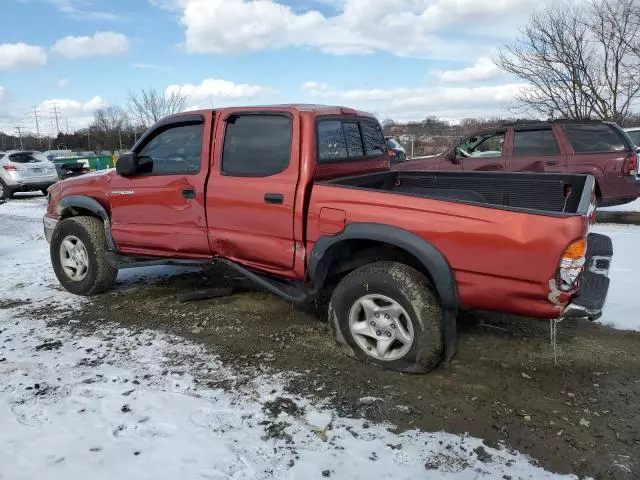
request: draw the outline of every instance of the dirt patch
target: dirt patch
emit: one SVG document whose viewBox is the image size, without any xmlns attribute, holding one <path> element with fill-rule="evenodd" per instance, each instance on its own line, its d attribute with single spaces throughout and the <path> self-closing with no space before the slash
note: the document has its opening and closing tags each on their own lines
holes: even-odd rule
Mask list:
<svg viewBox="0 0 640 480">
<path fill-rule="evenodd" d="M 227 364 L 245 370 L 293 371 L 288 387 L 290 392 L 327 399 L 339 412 L 351 416 L 391 422 L 401 430 L 414 428 L 470 434 L 484 439 L 489 447 L 507 446 L 526 452 L 551 471 L 615 479 L 640 478 L 640 375 L 640 334 L 612 330 L 584 322 L 562 322 L 558 330 L 558 362 L 556 366 L 547 322 L 499 315 L 475 314 L 459 319 L 460 347 L 455 360 L 424 376 L 385 371 L 343 356 L 329 334 L 325 305 L 296 308 L 221 271 L 180 275 L 153 285 L 140 285 L 135 288 L 98 297 L 82 311 L 72 315 L 85 328 L 111 321 L 126 327 L 160 329 L 208 346 Z M 233 286 L 234 296 L 179 304 L 176 296 L 197 289 Z M 281 399 L 268 407 L 274 415 L 293 407 Z M 283 430 L 282 425 L 270 421 L 264 435 L 279 436 Z M 433 460 L 435 465 L 448 459 Z"/>
<path fill-rule="evenodd" d="M 0 310 L 3 309 L 7 309 L 14 308 L 31 304 L 31 300 L 11 299 L 6 299 L 4 300 L 0 300 Z"/>
</svg>

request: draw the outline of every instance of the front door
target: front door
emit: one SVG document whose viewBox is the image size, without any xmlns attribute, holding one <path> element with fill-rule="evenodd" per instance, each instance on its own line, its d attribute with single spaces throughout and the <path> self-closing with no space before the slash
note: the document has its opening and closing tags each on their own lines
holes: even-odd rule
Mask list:
<svg viewBox="0 0 640 480">
<path fill-rule="evenodd" d="M 151 160 L 151 171 L 130 177 L 114 176 L 110 184 L 110 200 L 113 237 L 118 249 L 125 253 L 145 255 L 161 254 L 162 256 L 189 257 L 209 256 L 210 252 L 206 233 L 205 202 L 205 180 L 208 173 L 209 157 L 208 140 L 203 149 L 203 131 L 209 131 L 204 121 L 197 121 L 198 116 L 190 115 L 185 117 L 197 120 L 185 123 L 174 122 L 159 127 L 144 138 L 134 151 L 140 159 Z"/>
<path fill-rule="evenodd" d="M 506 148 L 507 129 L 498 130 L 477 134 L 461 142 L 457 150 L 458 154 L 461 158 L 464 171 L 501 171 L 506 169 Z"/>
<path fill-rule="evenodd" d="M 294 209 L 300 158 L 300 123 L 298 117 L 283 111 L 267 110 L 235 113 L 217 120 L 215 146 L 215 165 L 210 176 L 207 197 L 207 216 L 209 220 L 209 238 L 212 251 L 217 254 L 259 268 L 270 270 L 292 270 L 295 252 L 294 231 Z"/>
</svg>

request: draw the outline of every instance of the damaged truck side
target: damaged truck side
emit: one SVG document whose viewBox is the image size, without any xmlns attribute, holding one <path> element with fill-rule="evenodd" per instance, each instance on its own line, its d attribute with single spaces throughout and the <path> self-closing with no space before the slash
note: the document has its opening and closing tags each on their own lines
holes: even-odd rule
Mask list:
<svg viewBox="0 0 640 480">
<path fill-rule="evenodd" d="M 106 292 L 115 282 L 118 269 L 159 264 L 224 264 L 290 302 L 311 301 L 319 292 L 330 290 L 329 320 L 336 339 L 350 355 L 393 370 L 424 373 L 453 356 L 457 347 L 456 317 L 461 310 L 488 310 L 539 318 L 599 318 L 606 297 L 612 246 L 608 237 L 588 232 L 594 213 L 594 178 L 586 175 L 391 171 L 384 136 L 374 116 L 344 107 L 287 105 L 196 111 L 165 118 L 149 129 L 128 154 L 121 155 L 115 170 L 64 180 L 51 187 L 44 227 L 56 276 L 68 291 L 82 296 Z"/>
</svg>

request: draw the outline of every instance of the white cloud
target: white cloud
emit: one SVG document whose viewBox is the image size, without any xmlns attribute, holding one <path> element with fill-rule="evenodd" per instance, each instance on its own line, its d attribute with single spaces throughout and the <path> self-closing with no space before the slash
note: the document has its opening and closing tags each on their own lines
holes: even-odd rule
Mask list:
<svg viewBox="0 0 640 480">
<path fill-rule="evenodd" d="M 504 115 L 508 106 L 526 86 L 525 84 L 511 83 L 493 86 L 482 86 L 469 88 L 440 86 L 436 87 L 347 90 L 333 89 L 308 81 L 303 87 L 303 91 L 312 99 L 321 99 L 329 103 L 342 104 L 372 112 L 382 118 L 389 117 L 400 121 L 421 119 L 431 115 L 451 119 L 459 119 L 476 116 Z"/>
<path fill-rule="evenodd" d="M 121 19 L 119 15 L 110 12 L 98 11 L 92 8 L 90 3 L 85 0 L 47 0 L 52 4 L 61 12 L 77 20 L 116 20 Z"/>
<path fill-rule="evenodd" d="M 58 88 L 62 89 L 66 88 L 69 84 L 69 79 L 65 78 L 60 78 L 57 83 Z"/>
<path fill-rule="evenodd" d="M 463 83 L 483 81 L 494 79 L 504 75 L 504 73 L 490 58 L 484 57 L 479 59 L 470 67 L 454 70 L 448 70 L 436 72 L 437 78 L 444 82 L 459 83 Z"/>
<path fill-rule="evenodd" d="M 134 68 L 152 70 L 170 70 L 170 68 L 166 66 L 154 64 L 144 63 L 139 63 L 135 62 L 131 64 Z"/>
<path fill-rule="evenodd" d="M 51 49 L 56 52 L 66 56 L 72 59 L 100 56 L 117 56 L 122 55 L 128 52 L 130 47 L 128 38 L 124 34 L 107 31 L 102 32 L 96 32 L 92 37 L 86 36 L 68 36 L 58 40 Z"/>
<path fill-rule="evenodd" d="M 41 113 L 43 121 L 43 128 L 46 133 L 51 133 L 55 131 L 55 119 L 54 108 L 58 113 L 58 120 L 60 129 L 66 131 L 68 122 L 69 130 L 73 130 L 86 127 L 93 121 L 93 115 L 95 111 L 108 105 L 106 101 L 100 96 L 96 96 L 86 101 L 65 98 L 51 99 L 43 101 L 37 108 Z"/>
<path fill-rule="evenodd" d="M 6 43 L 0 45 L 0 71 L 5 70 L 13 70 L 44 66 L 46 63 L 46 52 L 42 47 L 30 45 L 23 43 L 18 43 L 12 44 Z"/>
<path fill-rule="evenodd" d="M 468 34 L 468 26 L 487 29 L 493 25 L 512 24 L 519 18 L 525 18 L 532 8 L 539 4 L 539 0 L 343 0 L 336 4 L 337 14 L 328 17 L 315 10 L 298 12 L 280 0 L 152 0 L 152 3 L 182 9 L 182 22 L 186 30 L 186 47 L 188 51 L 202 53 L 234 53 L 281 48 L 291 46 L 318 48 L 326 52 L 336 54 L 363 54 L 386 50 L 398 55 L 446 55 L 452 47 L 461 52 L 460 41 L 445 41 L 436 35 L 452 24 L 463 26 Z"/>
<path fill-rule="evenodd" d="M 209 106 L 212 103 L 217 104 L 231 100 L 249 99 L 266 95 L 273 92 L 269 89 L 260 85 L 242 84 L 237 84 L 231 81 L 220 79 L 209 78 L 204 80 L 199 84 L 169 85 L 165 91 L 168 94 L 178 91 L 187 96 L 187 100 L 192 107 L 188 109 L 195 109 L 198 104 L 204 103 Z"/>
</svg>

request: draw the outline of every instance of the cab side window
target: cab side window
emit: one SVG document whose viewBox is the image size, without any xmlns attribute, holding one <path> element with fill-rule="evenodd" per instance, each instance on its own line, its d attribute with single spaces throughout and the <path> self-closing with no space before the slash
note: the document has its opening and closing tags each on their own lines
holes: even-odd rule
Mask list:
<svg viewBox="0 0 640 480">
<path fill-rule="evenodd" d="M 503 151 L 504 147 L 505 131 L 499 131 L 475 135 L 464 141 L 458 147 L 461 152 L 465 157 L 472 158 L 478 158 L 501 157 L 504 153 Z"/>
<path fill-rule="evenodd" d="M 137 153 L 137 157 L 146 157 L 152 160 L 151 168 L 150 175 L 193 175 L 199 173 L 201 166 L 201 153 L 203 137 L 203 123 L 174 126 L 161 131 L 155 136 Z"/>
</svg>

